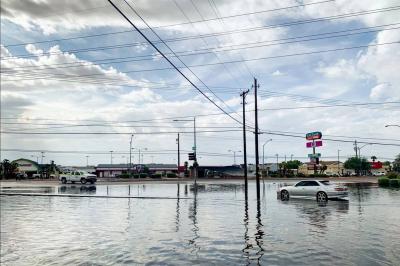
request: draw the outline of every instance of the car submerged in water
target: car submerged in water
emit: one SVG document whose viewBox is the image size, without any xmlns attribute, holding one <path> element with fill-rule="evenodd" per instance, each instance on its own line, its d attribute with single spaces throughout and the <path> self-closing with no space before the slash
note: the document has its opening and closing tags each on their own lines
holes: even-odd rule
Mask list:
<svg viewBox="0 0 400 266">
<path fill-rule="evenodd" d="M 334 184 L 330 184 L 329 181 L 305 180 L 299 182 L 292 186 L 288 186 L 280 187 L 278 191 L 278 197 L 282 200 L 288 200 L 292 197 L 311 198 L 315 198 L 319 202 L 325 202 L 329 199 L 346 199 L 348 196 L 348 192 L 346 187 L 341 186 Z"/>
</svg>

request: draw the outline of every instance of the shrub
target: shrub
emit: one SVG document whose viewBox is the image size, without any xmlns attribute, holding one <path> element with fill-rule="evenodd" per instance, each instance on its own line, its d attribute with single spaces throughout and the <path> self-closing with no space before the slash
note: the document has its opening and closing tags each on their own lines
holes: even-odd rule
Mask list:
<svg viewBox="0 0 400 266">
<path fill-rule="evenodd" d="M 386 175 L 386 177 L 390 179 L 395 179 L 399 177 L 395 172 L 391 172 Z"/>
<path fill-rule="evenodd" d="M 303 173 L 299 173 L 298 172 L 297 177 L 305 177 L 307 176 Z"/>
<path fill-rule="evenodd" d="M 178 176 L 174 173 L 167 173 L 166 177 L 167 175 L 167 178 L 174 178 Z"/>
<path fill-rule="evenodd" d="M 396 188 L 400 187 L 400 180 L 398 179 L 389 179 L 389 186 L 392 187 Z"/>
<path fill-rule="evenodd" d="M 389 185 L 389 180 L 391 179 L 384 177 L 380 178 L 379 177 L 378 182 L 379 186 L 384 187 L 388 187 Z"/>
<path fill-rule="evenodd" d="M 144 178 L 148 177 L 148 174 L 146 173 L 140 173 L 139 176 L 140 178 Z"/>
<path fill-rule="evenodd" d="M 135 174 L 134 173 L 133 178 L 139 178 L 139 174 Z"/>
<path fill-rule="evenodd" d="M 160 178 L 163 176 L 160 174 L 154 174 L 150 176 L 153 178 Z"/>
<path fill-rule="evenodd" d="M 119 175 L 120 178 L 129 178 L 130 177 L 129 174 L 124 173 L 124 174 Z"/>
</svg>

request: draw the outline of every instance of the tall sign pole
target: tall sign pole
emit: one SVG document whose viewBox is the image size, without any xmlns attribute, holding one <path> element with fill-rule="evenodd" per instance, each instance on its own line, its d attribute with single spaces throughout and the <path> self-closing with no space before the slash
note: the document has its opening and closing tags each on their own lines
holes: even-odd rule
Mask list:
<svg viewBox="0 0 400 266">
<path fill-rule="evenodd" d="M 258 138 L 259 133 L 258 122 L 258 114 L 257 95 L 257 90 L 259 85 L 257 84 L 257 80 L 258 79 L 254 78 L 254 85 L 255 105 L 255 147 L 256 167 L 256 182 L 257 196 L 257 200 L 260 200 L 260 185 L 259 166 L 259 152 L 258 145 L 259 147 Z"/>
<path fill-rule="evenodd" d="M 177 140 L 176 138 L 177 144 L 177 155 L 178 171 L 178 178 L 180 174 L 180 135 L 178 132 L 177 136 Z"/>
<path fill-rule="evenodd" d="M 245 91 L 243 91 L 240 95 L 242 98 L 243 117 L 243 152 L 244 170 L 245 189 L 245 195 L 247 200 L 248 187 L 247 164 L 247 155 L 246 136 L 246 128 L 245 109 L 245 104 L 246 104 L 245 100 L 246 96 L 249 92 L 249 90 Z"/>
</svg>

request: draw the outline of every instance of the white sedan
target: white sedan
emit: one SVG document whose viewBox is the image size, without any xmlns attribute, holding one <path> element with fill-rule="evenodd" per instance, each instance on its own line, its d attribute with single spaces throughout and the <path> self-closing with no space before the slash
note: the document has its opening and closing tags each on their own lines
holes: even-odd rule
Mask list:
<svg viewBox="0 0 400 266">
<path fill-rule="evenodd" d="M 290 197 L 315 197 L 317 201 L 322 202 L 326 201 L 330 198 L 337 198 L 342 199 L 348 197 L 348 192 L 346 187 L 335 185 L 330 184 L 328 181 L 304 180 L 306 181 L 301 181 L 292 186 L 287 186 L 279 188 L 278 192 L 278 196 L 279 196 L 281 200 L 289 200 Z"/>
</svg>

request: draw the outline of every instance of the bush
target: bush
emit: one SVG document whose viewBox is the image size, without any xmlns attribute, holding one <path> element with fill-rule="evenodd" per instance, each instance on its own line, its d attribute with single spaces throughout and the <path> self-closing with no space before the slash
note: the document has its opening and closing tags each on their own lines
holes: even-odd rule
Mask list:
<svg viewBox="0 0 400 266">
<path fill-rule="evenodd" d="M 400 177 L 400 176 L 398 176 L 395 172 L 391 172 L 389 173 L 385 176 L 389 179 L 395 179 L 399 177 Z"/>
<path fill-rule="evenodd" d="M 391 179 L 384 177 L 380 178 L 379 177 L 378 182 L 379 186 L 384 187 L 388 187 L 389 185 L 389 180 Z"/>
<path fill-rule="evenodd" d="M 133 178 L 139 178 L 139 174 L 135 174 L 134 173 Z"/>
<path fill-rule="evenodd" d="M 130 176 L 131 175 L 125 173 L 118 176 L 121 178 L 129 178 Z"/>
<path fill-rule="evenodd" d="M 168 178 L 175 178 L 178 176 L 174 173 L 167 173 L 166 176 Z"/>
<path fill-rule="evenodd" d="M 148 174 L 146 173 L 140 173 L 139 176 L 140 178 L 144 178 L 148 177 Z"/>
<path fill-rule="evenodd" d="M 154 174 L 150 177 L 155 178 L 160 178 L 163 176 L 160 174 Z"/>
<path fill-rule="evenodd" d="M 392 187 L 396 188 L 400 187 L 400 179 L 389 179 L 389 186 Z"/>
<path fill-rule="evenodd" d="M 303 173 L 299 173 L 298 172 L 297 177 L 305 177 L 307 176 Z"/>
</svg>

